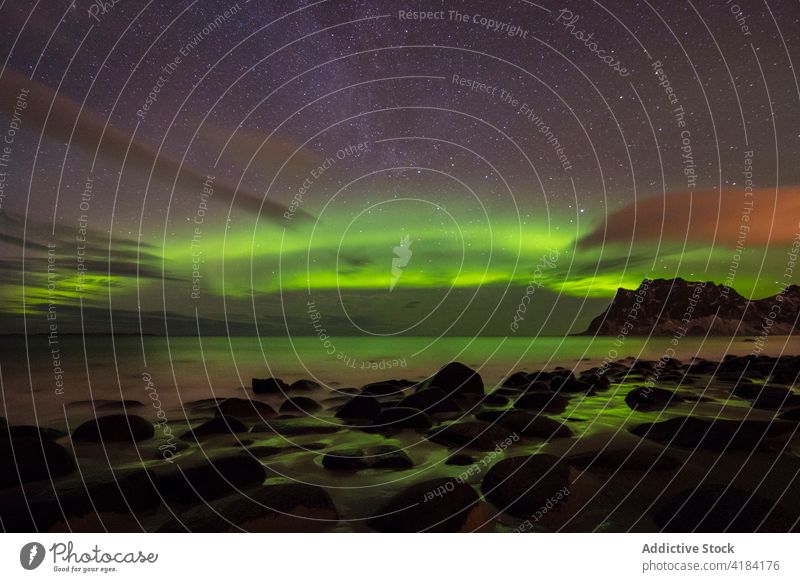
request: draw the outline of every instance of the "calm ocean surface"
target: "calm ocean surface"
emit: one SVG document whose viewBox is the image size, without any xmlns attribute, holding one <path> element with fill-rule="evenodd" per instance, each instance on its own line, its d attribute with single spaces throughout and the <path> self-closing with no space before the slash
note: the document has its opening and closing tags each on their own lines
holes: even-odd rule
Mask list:
<svg viewBox="0 0 800 582">
<path fill-rule="evenodd" d="M 569 337 L 510 338 L 496 337 L 469 338 L 463 337 L 435 338 L 423 337 L 383 338 L 339 337 L 323 342 L 316 337 L 283 338 L 221 337 L 172 337 L 132 337 L 90 336 L 84 340 L 79 336 L 61 336 L 57 345 L 51 347 L 44 336 L 25 338 L 7 336 L 1 340 L 2 414 L 15 424 L 46 421 L 63 425 L 66 411 L 77 402 L 93 399 L 146 401 L 148 380 L 153 383 L 165 408 L 177 408 L 196 400 L 212 397 L 244 396 L 252 377 L 277 376 L 289 382 L 308 377 L 332 388 L 359 387 L 371 381 L 392 378 L 423 379 L 449 361 L 457 360 L 479 370 L 488 388 L 494 386 L 515 370 L 531 371 L 562 366 L 580 370 L 600 364 L 605 358 L 620 359 L 631 356 L 647 359 L 660 359 L 671 346 L 669 338 L 650 339 L 630 337 L 619 347 L 613 338 Z M 756 344 L 746 338 L 684 338 L 675 349 L 676 358 L 686 360 L 696 356 L 718 361 L 728 354 L 751 354 Z M 775 337 L 765 342 L 764 355 L 800 354 L 800 337 Z"/>
</svg>

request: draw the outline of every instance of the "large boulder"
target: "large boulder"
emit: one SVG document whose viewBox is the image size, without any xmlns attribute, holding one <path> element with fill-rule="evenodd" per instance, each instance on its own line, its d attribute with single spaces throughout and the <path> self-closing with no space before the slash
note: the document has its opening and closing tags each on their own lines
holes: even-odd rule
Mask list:
<svg viewBox="0 0 800 582">
<path fill-rule="evenodd" d="M 509 405 L 509 397 L 495 392 L 496 393 L 487 394 L 482 400 L 483 405 L 486 407 L 492 407 L 494 408 L 501 407 L 503 408 Z"/>
<path fill-rule="evenodd" d="M 146 511 L 156 508 L 162 503 L 152 483 L 152 475 L 145 469 L 117 469 L 112 471 L 106 468 L 60 478 L 49 479 L 24 485 L 22 489 L 14 488 L 0 492 L 0 519 L 6 532 L 47 531 L 56 523 L 69 518 L 108 512 L 119 514 L 127 514 Z M 25 499 L 25 503 L 20 503 L 21 498 Z"/>
<path fill-rule="evenodd" d="M 525 389 L 531 384 L 531 380 L 529 376 L 526 372 L 519 371 L 514 373 L 505 380 L 502 384 L 503 387 L 515 389 Z"/>
<path fill-rule="evenodd" d="M 240 398 L 228 398 L 218 404 L 216 410 L 218 415 L 230 416 L 242 419 L 261 418 L 275 416 L 275 411 L 268 404 L 255 400 Z"/>
<path fill-rule="evenodd" d="M 242 433 L 247 432 L 247 427 L 240 421 L 235 418 L 227 416 L 218 416 L 188 431 L 180 436 L 184 440 L 193 440 L 216 435 Z"/>
<path fill-rule="evenodd" d="M 52 441 L 26 437 L 0 439 L 0 488 L 43 479 L 50 479 L 73 472 L 76 466 L 72 457 L 64 447 Z"/>
<path fill-rule="evenodd" d="M 160 467 L 154 470 L 156 474 L 155 483 L 157 489 L 166 501 L 179 504 L 201 502 L 219 498 L 234 493 L 238 490 L 262 483 L 266 475 L 265 469 L 261 462 L 248 453 L 220 457 L 209 460 L 192 456 L 179 459 L 168 468 Z"/>
<path fill-rule="evenodd" d="M 625 402 L 631 409 L 645 411 L 660 410 L 673 405 L 683 402 L 683 399 L 675 393 L 665 389 L 650 387 L 637 387 L 629 392 L 625 398 Z"/>
<path fill-rule="evenodd" d="M 56 440 L 66 436 L 68 433 L 54 428 L 42 427 L 35 425 L 14 425 L 0 430 L 0 439 L 5 438 L 30 438 L 50 440 Z"/>
<path fill-rule="evenodd" d="M 412 485 L 393 497 L 375 513 L 369 522 L 370 527 L 380 532 L 402 533 L 419 532 L 448 532 L 470 531 L 470 516 L 479 506 L 480 500 L 478 494 L 469 486 L 453 479 L 439 478 Z"/>
<path fill-rule="evenodd" d="M 286 400 L 281 404 L 279 412 L 283 414 L 298 414 L 309 415 L 316 411 L 320 410 L 321 406 L 314 400 L 312 398 L 300 396 L 296 396 Z"/>
<path fill-rule="evenodd" d="M 493 466 L 484 477 L 481 488 L 485 496 L 501 510 L 520 517 L 528 517 L 541 510 L 545 504 L 570 484 L 570 467 L 554 456 L 545 454 L 540 455 L 511 457 L 500 461 Z"/>
<path fill-rule="evenodd" d="M 121 414 L 115 414 L 91 419 L 78 426 L 73 432 L 72 439 L 77 440 L 95 442 L 123 442 L 140 441 L 152 438 L 154 434 L 153 424 L 140 416 Z"/>
<path fill-rule="evenodd" d="M 565 411 L 569 403 L 569 399 L 557 393 L 545 392 L 527 392 L 518 398 L 514 403 L 514 408 L 525 410 L 549 412 L 557 414 Z"/>
<path fill-rule="evenodd" d="M 414 464 L 406 452 L 390 445 L 381 445 L 371 449 L 369 452 L 370 467 L 376 469 L 392 469 L 401 470 L 413 468 Z"/>
<path fill-rule="evenodd" d="M 794 408 L 781 413 L 778 417 L 779 419 L 794 422 L 800 421 L 800 408 Z"/>
<path fill-rule="evenodd" d="M 506 395 L 513 395 L 517 396 L 522 393 L 529 392 L 549 392 L 551 376 L 547 375 L 546 380 L 542 380 L 541 373 L 527 374 L 521 372 L 517 372 L 505 380 L 501 388 L 497 392 Z"/>
<path fill-rule="evenodd" d="M 321 388 L 320 384 L 312 380 L 306 379 L 300 379 L 293 383 L 289 387 L 290 392 L 311 392 L 317 390 Z"/>
<path fill-rule="evenodd" d="M 363 387 L 361 393 L 366 396 L 372 396 L 380 398 L 389 397 L 394 397 L 401 398 L 405 396 L 408 387 L 405 382 L 401 381 L 390 380 L 368 384 Z"/>
<path fill-rule="evenodd" d="M 370 463 L 365 457 L 364 451 L 360 449 L 351 448 L 349 449 L 339 449 L 326 453 L 322 459 L 322 464 L 326 469 L 344 471 L 355 471 L 369 467 Z"/>
<path fill-rule="evenodd" d="M 255 394 L 284 394 L 288 392 L 289 386 L 279 378 L 268 378 L 264 379 L 252 378 L 252 389 Z"/>
<path fill-rule="evenodd" d="M 459 362 L 451 362 L 441 369 L 432 377 L 423 384 L 424 388 L 435 387 L 440 388 L 445 394 L 456 397 L 481 397 L 484 393 L 484 384 L 482 379 L 478 372 Z"/>
<path fill-rule="evenodd" d="M 595 371 L 586 371 L 579 376 L 579 381 L 591 391 L 599 392 L 609 389 L 611 383 L 608 376 L 601 373 L 599 374 Z"/>
<path fill-rule="evenodd" d="M 456 453 L 447 458 L 445 465 L 460 466 L 466 466 L 474 464 L 476 461 L 476 459 L 470 455 L 463 453 Z"/>
<path fill-rule="evenodd" d="M 550 382 L 550 388 L 553 392 L 562 393 L 571 393 L 588 392 L 590 388 L 589 384 L 585 384 L 579 380 L 571 372 L 566 374 L 553 377 Z"/>
<path fill-rule="evenodd" d="M 335 416 L 347 420 L 351 420 L 372 421 L 379 415 L 382 409 L 381 405 L 375 397 L 371 396 L 355 396 L 346 403 L 337 411 Z"/>
</svg>

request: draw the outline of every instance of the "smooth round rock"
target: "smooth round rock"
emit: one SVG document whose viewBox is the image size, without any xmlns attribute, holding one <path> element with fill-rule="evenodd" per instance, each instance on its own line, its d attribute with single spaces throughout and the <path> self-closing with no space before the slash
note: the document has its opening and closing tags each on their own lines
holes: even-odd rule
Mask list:
<svg viewBox="0 0 800 582">
<path fill-rule="evenodd" d="M 184 433 L 180 438 L 188 440 L 224 434 L 231 434 L 247 432 L 247 427 L 240 421 L 233 417 L 225 416 L 218 416 Z"/>
<path fill-rule="evenodd" d="M 323 456 L 322 463 L 323 467 L 330 470 L 355 471 L 369 467 L 370 464 L 365 457 L 363 449 L 340 449 L 329 452 Z"/>
<path fill-rule="evenodd" d="M 395 447 L 387 445 L 384 445 L 372 448 L 369 452 L 370 456 L 370 467 L 374 469 L 392 469 L 401 470 L 413 468 L 414 464 L 406 452 Z"/>
<path fill-rule="evenodd" d="M 177 462 L 166 471 L 161 471 L 156 474 L 155 484 L 158 491 L 167 502 L 182 504 L 206 501 L 235 493 L 236 490 L 262 483 L 266 475 L 264 466 L 249 453 L 217 458 L 210 461 L 205 459 L 200 460 L 187 458 L 185 467 Z"/>
<path fill-rule="evenodd" d="M 380 414 L 382 409 L 381 405 L 375 397 L 369 396 L 355 396 L 346 403 L 336 412 L 335 417 L 350 420 L 355 420 L 372 421 Z"/>
<path fill-rule="evenodd" d="M 417 409 L 402 407 L 392 407 L 383 410 L 375 420 L 375 428 L 382 430 L 393 430 L 410 429 L 423 431 L 430 429 L 433 423 L 429 416 L 425 413 Z"/>
<path fill-rule="evenodd" d="M 217 413 L 224 416 L 230 416 L 247 419 L 275 416 L 275 411 L 267 404 L 259 401 L 241 398 L 228 398 L 221 402 L 217 407 Z"/>
<path fill-rule="evenodd" d="M 262 379 L 252 378 L 252 389 L 255 394 L 284 394 L 288 392 L 289 386 L 279 378 L 270 378 Z"/>
<path fill-rule="evenodd" d="M 673 405 L 683 402 L 682 398 L 673 392 L 665 389 L 646 387 L 639 387 L 630 391 L 625 397 L 625 402 L 631 409 L 638 410 L 660 410 Z"/>
<path fill-rule="evenodd" d="M 441 369 L 431 378 L 425 384 L 429 387 L 437 387 L 447 394 L 456 397 L 469 396 L 478 397 L 484 395 L 484 383 L 479 373 L 463 364 L 458 362 L 451 362 Z"/>
<path fill-rule="evenodd" d="M 76 466 L 72 457 L 64 447 L 52 441 L 35 438 L 20 437 L 11 439 L 5 438 L 0 440 L 0 487 L 7 487 L 20 483 L 25 483 L 42 479 L 48 479 L 68 474 L 74 471 Z"/>
<path fill-rule="evenodd" d="M 140 441 L 152 438 L 154 434 L 154 427 L 152 423 L 139 416 L 131 415 L 117 414 L 92 419 L 78 426 L 73 432 L 72 439 L 77 440 L 96 442 L 105 442 Z"/>
<path fill-rule="evenodd" d="M 321 406 L 314 400 L 310 398 L 301 396 L 297 396 L 288 399 L 281 404 L 279 412 L 284 414 L 288 413 L 301 414 L 310 414 L 321 409 Z"/>
<path fill-rule="evenodd" d="M 545 411 L 553 413 L 563 413 L 570 401 L 567 398 L 558 394 L 549 392 L 528 392 L 518 398 L 514 403 L 514 407 L 519 409 L 537 411 Z"/>
<path fill-rule="evenodd" d="M 481 488 L 485 496 L 500 509 L 513 515 L 527 517 L 540 510 L 555 495 L 570 484 L 570 467 L 553 455 L 540 454 L 532 456 L 519 456 L 502 460 L 495 464 L 484 477 Z"/>
</svg>

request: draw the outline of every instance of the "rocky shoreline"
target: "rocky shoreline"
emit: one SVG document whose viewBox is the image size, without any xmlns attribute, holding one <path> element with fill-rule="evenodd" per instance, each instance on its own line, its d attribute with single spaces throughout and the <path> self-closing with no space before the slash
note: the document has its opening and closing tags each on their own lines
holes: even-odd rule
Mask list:
<svg viewBox="0 0 800 582">
<path fill-rule="evenodd" d="M 310 380 L 256 379 L 236 396 L 193 401 L 150 418 L 153 409 L 138 400 L 73 402 L 68 428 L 15 425 L 0 416 L 0 517 L 3 531 L 158 531 L 162 532 L 287 531 L 464 532 L 611 531 L 797 531 L 800 518 L 800 392 L 795 388 L 800 357 L 730 356 L 721 362 L 626 359 L 576 373 L 566 368 L 515 373 L 494 383 L 461 363 L 450 363 L 425 381 L 388 380 L 354 388 L 328 388 Z"/>
</svg>

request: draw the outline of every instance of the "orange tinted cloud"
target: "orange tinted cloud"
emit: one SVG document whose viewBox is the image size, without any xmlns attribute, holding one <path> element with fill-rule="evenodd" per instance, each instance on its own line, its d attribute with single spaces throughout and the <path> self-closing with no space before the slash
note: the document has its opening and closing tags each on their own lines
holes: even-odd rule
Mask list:
<svg viewBox="0 0 800 582">
<path fill-rule="evenodd" d="M 719 191 L 680 192 L 636 201 L 610 215 L 578 243 L 583 247 L 594 247 L 610 244 L 635 245 L 641 243 L 684 243 L 734 247 L 743 236 L 748 244 L 769 245 L 781 244 L 791 241 L 800 230 L 800 185 L 776 188 L 753 189 L 747 192 L 743 189 L 730 188 Z"/>
</svg>

